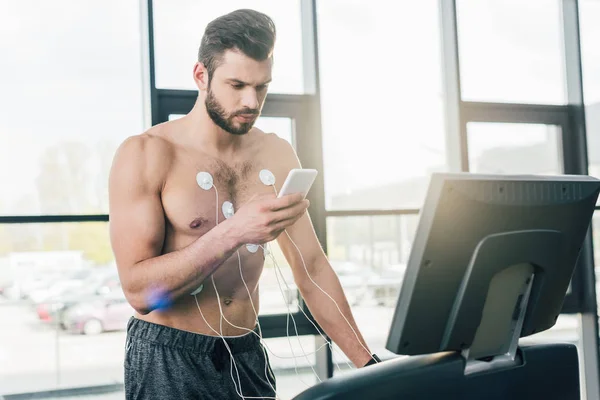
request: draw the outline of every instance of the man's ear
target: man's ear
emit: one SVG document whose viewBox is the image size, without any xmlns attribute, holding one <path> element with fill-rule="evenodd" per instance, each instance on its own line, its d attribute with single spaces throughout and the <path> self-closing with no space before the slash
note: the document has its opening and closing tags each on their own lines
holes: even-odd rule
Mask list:
<svg viewBox="0 0 600 400">
<path fill-rule="evenodd" d="M 200 62 L 196 62 L 194 66 L 193 73 L 193 77 L 199 90 L 201 91 L 205 91 L 208 89 L 209 79 L 208 72 L 204 64 Z"/>
</svg>

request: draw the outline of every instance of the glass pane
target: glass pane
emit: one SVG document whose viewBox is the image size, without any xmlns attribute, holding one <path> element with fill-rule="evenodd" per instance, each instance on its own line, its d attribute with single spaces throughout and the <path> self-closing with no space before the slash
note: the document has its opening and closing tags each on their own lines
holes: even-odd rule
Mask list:
<svg viewBox="0 0 600 400">
<path fill-rule="evenodd" d="M 583 73 L 584 95 L 586 104 L 596 104 L 600 103 L 600 74 L 597 73 L 600 69 L 600 46 L 597 45 L 600 41 L 600 24 L 597 22 L 600 21 L 600 2 L 597 0 L 579 0 L 580 35 Z"/>
<path fill-rule="evenodd" d="M 580 26 L 584 97 L 586 105 L 585 109 L 586 113 L 586 127 L 589 170 L 590 175 L 600 178 L 600 74 L 597 73 L 600 69 L 600 35 L 600 2 L 596 0 L 579 0 L 580 22 Z"/>
<path fill-rule="evenodd" d="M 457 5 L 462 95 L 464 100 L 501 102 L 555 104 L 566 104 L 566 98 L 563 53 L 561 2 L 557 0 L 458 0 Z"/>
<path fill-rule="evenodd" d="M 525 337 L 519 340 L 521 344 L 528 343 L 556 343 L 565 342 L 574 344 L 579 346 L 579 329 L 580 323 L 578 314 L 560 314 L 554 326 L 548 330 Z"/>
<path fill-rule="evenodd" d="M 349 2 L 345 0 L 317 1 L 324 161 L 326 209 L 364 209 L 421 207 L 431 172 L 447 170 L 440 51 L 439 2 L 435 0 L 410 1 L 360 0 Z"/>
<path fill-rule="evenodd" d="M 108 224 L 99 222 L 84 223 L 0 225 L 0 285 L 1 289 L 0 318 L 9 323 L 3 324 L 0 370 L 0 394 L 31 392 L 60 388 L 110 384 L 123 381 L 123 359 L 126 323 L 134 311 L 124 299 L 109 242 Z"/>
<path fill-rule="evenodd" d="M 495 123 L 479 123 L 472 122 L 467 124 L 469 162 L 470 172 L 500 174 L 562 174 L 562 159 L 560 141 L 560 128 L 552 125 L 531 124 Z"/>
<path fill-rule="evenodd" d="M 295 398 L 295 396 L 308 388 L 318 382 L 314 372 L 316 360 L 315 355 L 315 336 L 296 336 L 292 329 L 289 338 L 285 337 L 264 339 L 273 371 L 275 373 L 277 385 L 277 397 L 282 400 Z M 320 352 L 325 352 L 325 347 L 318 350 Z"/>
<path fill-rule="evenodd" d="M 327 219 L 327 239 L 328 257 L 339 278 L 352 310 L 356 322 L 370 349 L 383 358 L 394 357 L 394 354 L 385 349 L 385 345 L 394 311 L 399 294 L 418 222 L 418 215 L 403 216 L 349 217 L 331 217 Z M 336 345 L 334 354 L 334 362 L 347 371 L 347 358 Z"/>
<path fill-rule="evenodd" d="M 283 2 L 279 0 L 229 0 L 224 2 L 189 0 L 154 0 L 154 19 L 156 66 L 156 86 L 160 88 L 198 90 L 192 77 L 193 66 L 197 59 L 198 50 L 206 25 L 215 18 L 240 8 L 250 8 L 264 13 L 271 17 L 276 25 L 277 37 L 274 53 L 273 80 L 269 88 L 270 93 L 305 93 L 304 88 L 300 0 L 290 0 Z"/>
<path fill-rule="evenodd" d="M 63 214 L 81 214 L 108 213 L 108 174 L 114 152 L 122 139 L 143 132 L 143 108 L 140 43 L 139 2 L 115 0 L 88 2 L 65 0 L 50 2 L 29 1 L 0 1 L 0 51 L 2 55 L 0 74 L 0 178 L 5 188 L 0 203 L 0 215 Z"/>
</svg>

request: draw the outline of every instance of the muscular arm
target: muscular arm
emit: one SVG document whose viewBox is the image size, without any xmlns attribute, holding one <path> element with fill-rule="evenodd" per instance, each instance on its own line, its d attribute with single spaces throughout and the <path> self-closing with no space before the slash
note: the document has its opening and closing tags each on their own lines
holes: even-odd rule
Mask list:
<svg viewBox="0 0 600 400">
<path fill-rule="evenodd" d="M 290 265 L 297 285 L 312 314 L 327 334 L 344 352 L 357 367 L 363 367 L 371 358 L 368 348 L 356 324 L 342 287 L 336 274 L 323 251 L 317 238 L 307 211 L 298 221 L 279 236 L 278 243 Z M 281 168 L 281 175 L 277 180 L 282 184 L 289 171 L 294 168 L 301 168 L 300 163 L 293 149 L 288 143 L 280 144 L 278 163 Z M 328 293 L 329 297 L 322 292 Z"/>
<path fill-rule="evenodd" d="M 228 258 L 232 255 L 240 245 L 230 224 L 225 221 L 183 249 L 161 255 L 165 231 L 164 213 L 161 201 L 161 190 L 165 173 L 169 165 L 169 149 L 162 139 L 150 136 L 140 135 L 126 140 L 117 151 L 111 169 L 109 182 L 110 220 L 110 238 L 121 282 L 127 300 L 136 311 L 145 315 L 156 307 L 152 300 L 152 295 L 158 291 L 172 301 L 193 291 Z"/>
</svg>

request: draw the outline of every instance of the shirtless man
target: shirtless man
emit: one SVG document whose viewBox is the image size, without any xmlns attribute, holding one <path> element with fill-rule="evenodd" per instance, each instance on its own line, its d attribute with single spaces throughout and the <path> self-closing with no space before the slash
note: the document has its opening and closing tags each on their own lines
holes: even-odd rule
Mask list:
<svg viewBox="0 0 600 400">
<path fill-rule="evenodd" d="M 125 361 L 125 389 L 127 399 L 233 399 L 243 397 L 275 398 L 275 379 L 258 338 L 252 332 L 232 326 L 255 329 L 256 317 L 253 306 L 258 310 L 258 284 L 265 258 L 262 248 L 252 254 L 245 244 L 263 244 L 276 239 L 292 269 L 295 282 L 316 320 L 358 368 L 378 360 L 371 355 L 355 323 L 341 286 L 317 239 L 307 212 L 308 202 L 297 194 L 276 198 L 273 188 L 262 184 L 258 172 L 265 168 L 274 173 L 278 191 L 289 171 L 301 167 L 293 148 L 274 134 L 266 134 L 253 127 L 263 106 L 271 76 L 275 29 L 273 22 L 266 15 L 250 10 L 239 10 L 214 20 L 206 28 L 192 75 L 200 94 L 190 113 L 180 119 L 160 124 L 139 135 L 125 139 L 116 153 L 111 170 L 109 188 L 111 242 L 124 292 L 135 313 L 128 325 Z M 215 187 L 205 191 L 196 182 L 196 174 L 203 171 L 212 174 Z M 321 292 L 307 276 L 307 270 L 314 281 L 336 301 L 355 333 L 330 299 Z M 227 219 L 221 210 L 224 200 L 233 203 L 235 214 Z M 233 370 L 228 351 L 216 331 L 225 336 L 238 368 Z M 250 296 L 240 276 L 238 253 L 244 277 Z M 306 269 L 299 254 L 290 237 L 302 253 Z M 190 294 L 201 286 L 202 290 L 195 296 Z M 222 320 L 220 308 L 228 322 Z"/>
</svg>

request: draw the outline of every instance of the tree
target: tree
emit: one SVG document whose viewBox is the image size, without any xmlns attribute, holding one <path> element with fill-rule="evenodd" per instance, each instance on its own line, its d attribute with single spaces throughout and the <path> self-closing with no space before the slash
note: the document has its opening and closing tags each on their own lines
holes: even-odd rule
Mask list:
<svg viewBox="0 0 600 400">
<path fill-rule="evenodd" d="M 107 264 L 113 260 L 113 256 L 112 249 L 110 245 L 108 227 L 106 223 L 95 222 L 72 223 L 69 228 L 70 247 L 73 249 L 78 249 L 82 250 L 85 258 L 94 262 L 99 265 Z"/>
<path fill-rule="evenodd" d="M 39 159 L 40 172 L 36 180 L 40 208 L 43 214 L 63 214 L 67 215 L 78 214 L 104 214 L 108 208 L 107 186 L 109 170 L 115 145 L 107 141 L 101 141 L 92 148 L 81 142 L 65 142 L 49 147 Z M 106 264 L 113 259 L 106 223 L 96 222 L 84 223 L 68 223 L 50 224 L 41 229 L 43 238 L 43 250 L 82 250 L 87 259 L 98 264 Z"/>
<path fill-rule="evenodd" d="M 89 196 L 87 192 L 91 176 L 87 173 L 89 168 L 88 164 L 92 155 L 89 147 L 82 143 L 76 142 L 66 142 L 49 147 L 42 155 L 40 159 L 40 172 L 36 181 L 42 214 L 71 214 L 79 212 L 89 204 Z"/>
</svg>

